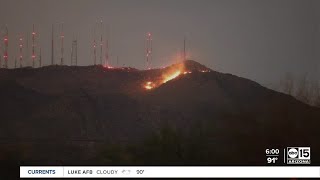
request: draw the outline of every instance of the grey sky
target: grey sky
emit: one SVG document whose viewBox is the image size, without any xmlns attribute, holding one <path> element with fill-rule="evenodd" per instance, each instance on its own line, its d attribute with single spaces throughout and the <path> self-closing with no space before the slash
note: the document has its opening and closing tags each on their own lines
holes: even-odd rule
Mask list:
<svg viewBox="0 0 320 180">
<path fill-rule="evenodd" d="M 144 41 L 145 33 L 150 31 L 153 35 L 154 65 L 159 66 L 167 65 L 174 61 L 174 57 L 183 47 L 183 36 L 187 35 L 187 47 L 191 58 L 215 70 L 252 79 L 263 84 L 276 83 L 288 72 L 298 75 L 307 73 L 314 78 L 320 77 L 319 69 L 320 59 L 319 51 L 320 47 L 320 26 L 319 1 L 303 0 L 157 0 L 30 0 L 26 1 L 20 0 L 0 0 L 0 26 L 8 24 L 10 44 L 10 67 L 13 67 L 13 54 L 17 54 L 18 48 L 17 42 L 12 42 L 13 37 L 17 40 L 17 33 L 31 33 L 33 22 L 40 35 L 39 43 L 43 50 L 43 64 L 48 65 L 51 60 L 51 26 L 54 22 L 57 28 L 59 22 L 64 22 L 65 36 L 65 63 L 70 65 L 70 56 L 71 40 L 74 33 L 78 36 L 79 65 L 86 65 L 94 63 L 90 49 L 92 45 L 93 28 L 96 21 L 103 20 L 104 24 L 108 24 L 111 53 L 111 63 L 115 64 L 115 57 L 119 56 L 120 63 L 139 68 L 144 68 Z M 56 57 L 60 55 L 57 51 Z"/>
</svg>

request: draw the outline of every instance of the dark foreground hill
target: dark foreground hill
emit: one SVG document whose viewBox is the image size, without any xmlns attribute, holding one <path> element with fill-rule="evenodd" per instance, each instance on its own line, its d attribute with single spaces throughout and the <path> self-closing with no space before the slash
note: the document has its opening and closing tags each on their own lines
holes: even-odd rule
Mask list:
<svg viewBox="0 0 320 180">
<path fill-rule="evenodd" d="M 286 146 L 311 146 L 313 163 L 320 163 L 319 156 L 320 152 L 318 140 L 319 132 L 320 110 L 302 103 L 290 96 L 265 88 L 252 81 L 229 74 L 216 72 L 194 61 L 186 61 L 180 75 L 173 79 L 150 90 L 144 89 L 144 84 L 149 81 L 158 81 L 165 72 L 180 68 L 181 64 L 177 64 L 167 68 L 143 71 L 130 68 L 108 69 L 101 66 L 78 67 L 58 66 L 50 66 L 36 69 L 26 68 L 12 70 L 0 69 L 0 142 L 1 150 L 0 159 L 5 162 L 10 162 L 24 164 L 48 164 L 52 165 L 65 164 L 99 164 L 110 165 L 125 164 L 129 165 L 166 164 L 220 165 L 229 164 L 266 165 L 265 148 L 281 148 L 281 153 Z M 279 160 L 283 161 L 282 155 Z"/>
</svg>

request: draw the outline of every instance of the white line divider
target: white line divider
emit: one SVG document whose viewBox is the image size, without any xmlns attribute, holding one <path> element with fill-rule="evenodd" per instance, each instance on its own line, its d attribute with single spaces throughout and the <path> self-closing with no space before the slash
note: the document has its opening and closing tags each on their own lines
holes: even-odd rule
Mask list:
<svg viewBox="0 0 320 180">
<path fill-rule="evenodd" d="M 211 178 L 320 178 L 320 166 L 20 166 L 20 178 L 139 178 Z"/>
</svg>

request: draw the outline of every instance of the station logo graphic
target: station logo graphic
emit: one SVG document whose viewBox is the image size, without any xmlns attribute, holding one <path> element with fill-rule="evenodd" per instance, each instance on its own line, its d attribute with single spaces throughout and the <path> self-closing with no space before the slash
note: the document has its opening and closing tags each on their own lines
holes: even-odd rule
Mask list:
<svg viewBox="0 0 320 180">
<path fill-rule="evenodd" d="M 311 151 L 310 147 L 287 147 L 287 164 L 310 164 L 311 162 Z"/>
</svg>

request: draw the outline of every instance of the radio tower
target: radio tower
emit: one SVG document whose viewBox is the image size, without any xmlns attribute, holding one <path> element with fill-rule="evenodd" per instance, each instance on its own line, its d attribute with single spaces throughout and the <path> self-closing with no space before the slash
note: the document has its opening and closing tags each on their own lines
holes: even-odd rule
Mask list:
<svg viewBox="0 0 320 180">
<path fill-rule="evenodd" d="M 0 43 L 0 68 L 2 68 L 2 51 L 1 47 L 2 43 Z"/>
<path fill-rule="evenodd" d="M 20 69 L 22 66 L 22 62 L 23 58 L 22 60 L 23 56 L 23 36 L 21 35 L 19 39 L 19 57 Z"/>
<path fill-rule="evenodd" d="M 146 41 L 146 48 L 145 46 L 146 50 L 146 67 L 147 69 L 151 69 L 152 53 L 152 37 L 150 31 L 148 34 L 147 32 Z"/>
<path fill-rule="evenodd" d="M 103 28 L 102 19 L 100 22 L 101 27 L 101 31 L 100 34 L 101 32 L 100 37 L 100 64 L 103 65 L 102 57 L 103 49 L 103 35 L 102 37 Z"/>
<path fill-rule="evenodd" d="M 184 35 L 184 44 L 183 57 L 183 61 L 186 61 L 186 38 Z"/>
<path fill-rule="evenodd" d="M 96 65 L 96 43 L 95 30 L 96 27 L 94 25 L 94 40 L 93 45 L 94 51 L 93 49 L 94 53 L 94 65 Z"/>
<path fill-rule="evenodd" d="M 17 68 L 17 59 L 15 55 L 14 57 L 14 61 L 15 59 L 14 64 L 14 68 Z"/>
<path fill-rule="evenodd" d="M 108 41 L 109 33 L 109 29 L 107 26 L 106 30 L 105 41 L 105 59 L 104 66 L 108 68 L 109 66 L 109 39 Z"/>
<path fill-rule="evenodd" d="M 109 49 L 108 44 L 108 40 L 106 40 L 106 44 L 105 57 L 105 67 L 109 67 L 109 55 L 108 51 Z"/>
<path fill-rule="evenodd" d="M 8 68 L 8 29 L 9 28 L 5 27 L 4 43 L 4 56 L 3 54 L 4 62 L 4 67 L 7 68 Z"/>
<path fill-rule="evenodd" d="M 119 59 L 118 55 L 116 59 L 117 61 L 117 66 L 119 69 Z"/>
<path fill-rule="evenodd" d="M 43 66 L 42 65 L 42 61 L 41 52 L 41 48 L 40 46 L 39 53 L 39 67 Z"/>
<path fill-rule="evenodd" d="M 0 68 L 2 68 L 2 55 L 0 54 Z M 0 49 L 1 49 L 1 46 L 0 46 Z M 0 43 L 1 44 L 1 43 Z M 0 52 L 1 53 L 1 52 Z"/>
<path fill-rule="evenodd" d="M 61 43 L 61 65 L 63 65 L 63 64 L 64 60 L 63 62 L 64 58 L 64 45 L 63 47 L 64 43 L 64 37 L 63 26 L 63 22 L 61 25 L 61 33 L 60 37 Z"/>
<path fill-rule="evenodd" d="M 33 25 L 32 40 L 32 67 L 34 67 L 35 63 L 35 56 L 36 58 L 35 51 L 35 38 L 36 32 L 35 34 L 34 23 Z"/>
<path fill-rule="evenodd" d="M 31 56 L 30 57 L 29 44 L 29 32 L 27 32 L 26 43 L 26 55 L 27 59 L 25 61 L 28 67 L 29 63 L 29 59 Z"/>
<path fill-rule="evenodd" d="M 71 65 L 77 66 L 77 39 L 75 39 L 72 41 L 71 56 Z"/>
<path fill-rule="evenodd" d="M 52 37 L 51 44 L 51 65 L 55 64 L 54 63 L 54 26 L 52 23 L 52 35 L 51 39 Z"/>
</svg>

